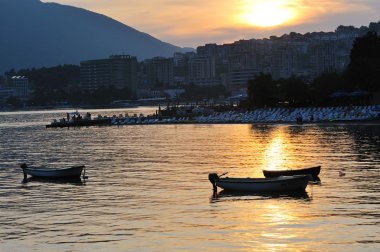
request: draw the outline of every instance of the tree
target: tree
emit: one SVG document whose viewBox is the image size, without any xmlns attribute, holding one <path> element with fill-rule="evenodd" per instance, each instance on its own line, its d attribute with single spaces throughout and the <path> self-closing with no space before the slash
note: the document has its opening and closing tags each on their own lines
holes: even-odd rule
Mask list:
<svg viewBox="0 0 380 252">
<path fill-rule="evenodd" d="M 6 101 L 6 104 L 11 106 L 15 108 L 21 108 L 23 104 L 22 105 L 22 101 L 19 98 L 13 96 L 9 97 Z"/>
<path fill-rule="evenodd" d="M 286 79 L 280 80 L 279 85 L 281 92 L 283 95 L 286 101 L 288 101 L 290 106 L 303 106 L 307 104 L 309 99 L 308 95 L 309 91 L 307 86 L 305 82 L 301 77 L 291 76 L 290 78 Z"/>
<path fill-rule="evenodd" d="M 250 107 L 259 106 L 259 107 L 266 106 L 272 106 L 276 105 L 277 101 L 277 89 L 276 82 L 272 80 L 271 74 L 268 74 L 261 73 L 252 80 L 248 80 L 248 102 Z"/>
<path fill-rule="evenodd" d="M 35 86 L 39 88 L 48 89 L 66 88 L 69 84 L 78 84 L 80 81 L 80 67 L 75 65 L 61 65 L 57 66 L 48 68 L 44 67 L 37 69 L 31 68 L 33 69 L 22 69 L 16 72 L 13 69 L 6 73 L 6 75 L 11 75 L 27 76 L 30 82 L 34 83 Z"/>
<path fill-rule="evenodd" d="M 185 87 L 185 92 L 179 96 L 181 97 L 180 98 L 187 100 L 197 100 L 208 99 L 217 98 L 220 96 L 224 96 L 228 93 L 227 92 L 224 86 L 222 85 L 200 86 L 192 84 L 189 85 Z"/>
<path fill-rule="evenodd" d="M 349 88 L 354 89 L 358 88 L 363 89 L 370 91 L 379 91 L 380 81 L 379 68 L 380 70 L 380 39 L 375 31 L 369 31 L 365 36 L 357 38 L 354 42 L 353 47 L 351 51 L 350 58 L 350 62 L 348 66 L 346 74 L 347 82 L 349 84 Z"/>
<path fill-rule="evenodd" d="M 318 105 L 326 105 L 328 104 L 330 99 L 330 95 L 334 92 L 347 89 L 342 74 L 337 72 L 325 72 L 318 76 L 312 81 L 310 89 L 310 93 L 312 102 Z"/>
</svg>

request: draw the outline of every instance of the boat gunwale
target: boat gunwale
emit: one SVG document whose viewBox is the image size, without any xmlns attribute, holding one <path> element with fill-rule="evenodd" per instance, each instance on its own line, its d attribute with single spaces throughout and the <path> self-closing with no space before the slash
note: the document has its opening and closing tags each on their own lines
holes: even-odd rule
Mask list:
<svg viewBox="0 0 380 252">
<path fill-rule="evenodd" d="M 74 166 L 66 168 L 49 168 L 31 167 L 23 168 L 23 170 L 28 171 L 34 171 L 51 172 L 56 172 L 72 170 L 77 169 L 82 169 L 86 167 L 83 165 L 80 166 Z"/>
<path fill-rule="evenodd" d="M 268 178 L 221 178 L 215 182 L 217 183 L 221 182 L 222 183 L 239 183 L 243 184 L 258 183 L 272 183 L 274 182 L 279 183 L 297 180 L 302 180 L 309 177 L 306 175 L 295 175 L 291 176 L 283 176 Z"/>
<path fill-rule="evenodd" d="M 269 170 L 265 169 L 262 171 L 269 172 L 277 173 L 286 172 L 296 172 L 300 171 L 301 172 L 305 172 L 309 171 L 318 170 L 318 168 L 320 172 L 321 166 L 313 166 L 315 167 L 301 168 L 292 169 L 278 170 Z"/>
</svg>

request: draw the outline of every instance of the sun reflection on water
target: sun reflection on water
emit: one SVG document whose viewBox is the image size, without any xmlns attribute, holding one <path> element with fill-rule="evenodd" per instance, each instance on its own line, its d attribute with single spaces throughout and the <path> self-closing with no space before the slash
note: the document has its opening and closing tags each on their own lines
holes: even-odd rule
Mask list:
<svg viewBox="0 0 380 252">
<path fill-rule="evenodd" d="M 225 206 L 226 204 L 233 206 L 240 213 L 239 216 L 219 224 L 220 229 L 234 229 L 234 236 L 229 237 L 236 241 L 244 248 L 255 251 L 299 251 L 295 248 L 295 244 L 301 243 L 308 239 L 310 232 L 303 222 L 305 212 L 304 211 L 310 203 L 309 197 L 283 197 L 275 198 L 257 195 L 246 195 L 244 196 L 232 195 L 220 198 Z"/>
<path fill-rule="evenodd" d="M 266 168 L 272 170 L 277 169 L 282 166 L 283 166 L 285 161 L 284 161 L 286 154 L 284 151 L 284 139 L 280 136 L 275 137 L 270 145 L 266 150 L 264 159 L 266 163 Z"/>
<path fill-rule="evenodd" d="M 274 170 L 286 169 L 295 167 L 295 151 L 292 147 L 291 139 L 292 135 L 284 131 L 284 128 L 278 128 L 276 131 L 272 132 L 270 144 L 266 147 L 265 152 L 263 158 L 263 169 Z"/>
</svg>

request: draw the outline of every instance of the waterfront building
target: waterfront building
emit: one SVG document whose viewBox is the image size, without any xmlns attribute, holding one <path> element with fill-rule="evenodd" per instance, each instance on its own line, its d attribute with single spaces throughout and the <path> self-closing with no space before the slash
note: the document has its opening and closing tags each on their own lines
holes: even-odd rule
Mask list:
<svg viewBox="0 0 380 252">
<path fill-rule="evenodd" d="M 170 89 L 164 89 L 163 92 L 168 98 L 173 99 L 171 100 L 177 99 L 179 98 L 181 94 L 185 93 L 185 89 L 181 88 L 174 88 Z"/>
<path fill-rule="evenodd" d="M 172 85 L 174 82 L 174 63 L 173 58 L 155 57 L 156 58 L 145 60 L 146 66 L 146 72 L 148 85 L 152 87 L 166 87 Z"/>
<path fill-rule="evenodd" d="M 311 59 L 311 68 L 312 66 L 311 72 L 313 77 L 315 77 L 324 72 L 330 72 L 338 70 L 337 67 L 337 59 L 335 43 L 330 41 L 315 43 L 310 47 Z"/>
<path fill-rule="evenodd" d="M 89 60 L 80 62 L 80 71 L 81 87 L 82 89 L 92 91 L 100 88 L 101 87 L 110 87 L 112 86 L 118 89 L 128 88 L 131 90 L 135 90 L 137 83 L 137 58 L 132 56 L 126 55 L 114 55 L 106 59 Z"/>
<path fill-rule="evenodd" d="M 231 91 L 233 93 L 238 93 L 243 91 L 241 90 L 246 90 L 248 81 L 255 78 L 256 75 L 260 73 L 257 69 L 253 68 L 249 68 L 241 69 L 236 68 L 231 70 L 228 75 L 227 90 Z"/>
<path fill-rule="evenodd" d="M 196 57 L 198 55 L 194 52 L 188 52 L 184 53 L 175 53 L 173 58 L 174 64 L 174 85 L 177 86 L 184 86 L 188 84 L 189 68 L 189 62 L 191 59 Z"/>
<path fill-rule="evenodd" d="M 297 63 L 298 55 L 297 50 L 294 46 L 287 44 L 282 44 L 277 47 L 273 49 L 271 56 L 271 74 L 274 79 L 287 78 L 288 78 L 293 75 L 296 75 L 297 69 Z"/>
<path fill-rule="evenodd" d="M 189 79 L 194 83 L 207 83 L 200 77 L 202 69 L 201 63 L 199 58 L 215 58 L 215 79 L 227 85 L 231 77 L 232 71 L 238 72 L 239 70 L 246 71 L 243 69 L 255 69 L 257 72 L 270 73 L 274 79 L 284 78 L 288 78 L 293 75 L 300 76 L 311 79 L 326 71 L 343 71 L 347 66 L 349 62 L 349 57 L 354 39 L 365 34 L 369 27 L 356 28 L 349 26 L 339 26 L 335 32 L 315 32 L 303 34 L 292 32 L 279 37 L 273 36 L 267 39 L 259 39 L 241 40 L 228 44 L 219 45 L 215 44 L 207 44 L 197 47 L 197 56 L 189 67 Z M 380 23 L 370 23 L 370 29 L 379 31 Z M 226 78 L 226 74 L 230 76 Z"/>
<path fill-rule="evenodd" d="M 188 81 L 190 83 L 192 83 L 196 85 L 204 86 L 208 86 L 220 84 L 220 81 L 216 80 L 215 62 L 215 57 L 202 57 L 198 56 L 193 58 L 189 60 Z"/>
<path fill-rule="evenodd" d="M 198 46 L 197 49 L 197 55 L 201 57 L 216 57 L 217 55 L 218 49 L 218 45 L 216 44 L 207 44 L 204 46 Z"/>
<path fill-rule="evenodd" d="M 8 76 L 5 78 L 1 78 L 0 85 L 0 104 L 4 104 L 8 98 L 13 97 L 20 99 L 22 101 L 26 101 L 29 97 L 30 90 L 29 87 L 29 80 L 27 77 L 23 76 Z"/>
<path fill-rule="evenodd" d="M 139 99 L 149 99 L 160 98 L 164 97 L 162 90 L 148 88 L 146 89 L 140 88 L 136 90 L 136 94 Z"/>
<path fill-rule="evenodd" d="M 174 67 L 180 67 L 186 65 L 186 55 L 184 53 L 176 52 L 175 54 L 174 52 L 173 59 L 173 63 Z"/>
<path fill-rule="evenodd" d="M 5 104 L 8 98 L 12 97 L 13 95 L 14 97 L 14 91 L 13 89 L 2 86 L 0 86 L 0 105 Z"/>
<path fill-rule="evenodd" d="M 12 90 L 13 90 L 13 96 L 18 98 L 22 100 L 26 100 L 29 96 L 29 80 L 27 77 L 23 76 L 10 76 L 12 77 L 8 77 L 6 87 L 7 87 Z"/>
<path fill-rule="evenodd" d="M 256 68 L 256 57 L 254 57 L 254 55 L 247 53 L 242 52 L 238 52 L 238 53 L 231 54 L 229 58 L 229 70 L 240 69 L 252 68 Z"/>
</svg>

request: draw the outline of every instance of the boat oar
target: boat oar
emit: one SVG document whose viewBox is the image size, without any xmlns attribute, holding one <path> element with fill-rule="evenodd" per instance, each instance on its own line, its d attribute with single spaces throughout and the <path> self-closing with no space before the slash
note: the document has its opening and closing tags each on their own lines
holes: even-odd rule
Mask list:
<svg viewBox="0 0 380 252">
<path fill-rule="evenodd" d="M 220 175 L 219 176 L 220 179 L 221 177 L 228 174 L 228 172 L 226 172 L 224 173 Z"/>
</svg>

